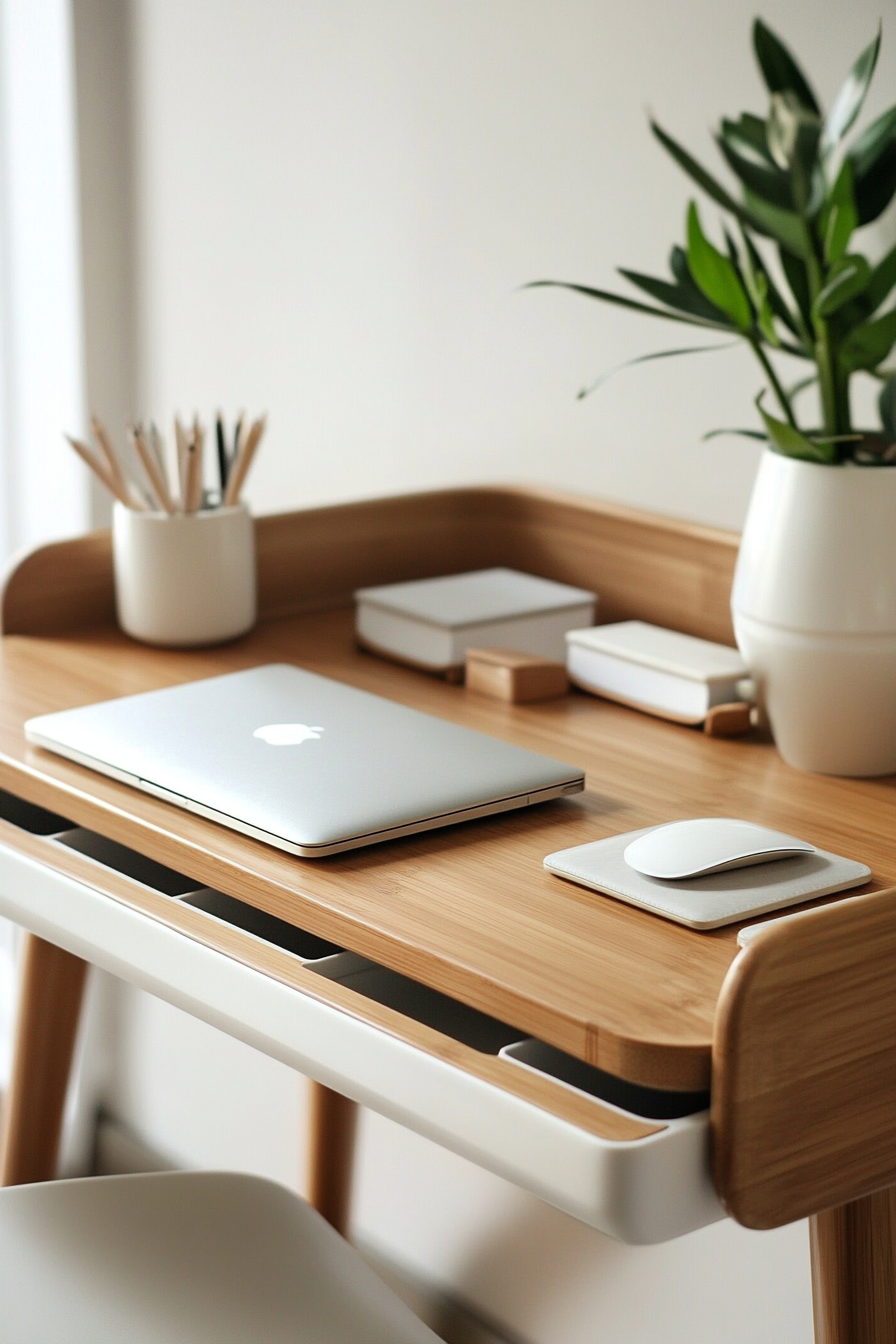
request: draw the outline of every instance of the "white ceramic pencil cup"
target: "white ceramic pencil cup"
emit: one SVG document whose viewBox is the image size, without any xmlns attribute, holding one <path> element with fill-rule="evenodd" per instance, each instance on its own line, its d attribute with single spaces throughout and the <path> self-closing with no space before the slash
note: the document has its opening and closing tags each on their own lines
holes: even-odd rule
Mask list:
<svg viewBox="0 0 896 1344">
<path fill-rule="evenodd" d="M 253 521 L 245 505 L 204 510 L 190 515 L 134 511 L 116 502 L 113 513 L 113 547 L 117 615 L 121 629 L 142 642 L 171 647 L 196 647 L 226 641 L 247 632 L 254 624 L 256 616 L 255 546 Z"/>
</svg>

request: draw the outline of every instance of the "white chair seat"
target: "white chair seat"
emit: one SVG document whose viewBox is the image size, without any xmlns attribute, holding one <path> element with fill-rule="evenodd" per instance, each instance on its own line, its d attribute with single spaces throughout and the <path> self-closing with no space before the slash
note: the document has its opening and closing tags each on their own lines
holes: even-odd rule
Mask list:
<svg viewBox="0 0 896 1344">
<path fill-rule="evenodd" d="M 240 1174 L 178 1172 L 55 1182 L 0 1189 L 0 1339 L 5 1344 L 232 1344 L 437 1344 L 437 1339 L 377 1277 L 355 1252 L 307 1203 L 272 1182 Z"/>
</svg>

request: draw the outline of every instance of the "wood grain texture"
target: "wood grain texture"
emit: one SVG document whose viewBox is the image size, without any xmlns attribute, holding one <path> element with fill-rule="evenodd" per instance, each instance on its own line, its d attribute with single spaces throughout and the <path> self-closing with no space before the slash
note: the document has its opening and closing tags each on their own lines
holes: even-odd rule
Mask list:
<svg viewBox="0 0 896 1344">
<path fill-rule="evenodd" d="M 2 632 L 47 633 L 114 624 L 115 616 L 111 531 L 104 530 L 71 540 L 45 545 L 19 559 L 6 577 L 2 600 Z"/>
<path fill-rule="evenodd" d="M 351 613 L 343 610 L 268 623 L 242 641 L 218 650 L 175 652 L 140 648 L 113 629 L 51 639 L 6 637 L 0 669 L 0 785 L 197 879 L 434 987 L 633 1082 L 689 1089 L 708 1087 L 713 1020 L 721 984 L 736 952 L 736 927 L 699 934 L 548 875 L 541 860 L 554 850 L 662 821 L 724 813 L 778 828 L 871 865 L 878 888 L 896 881 L 893 788 L 879 782 L 833 780 L 802 775 L 786 766 L 768 743 L 752 740 L 728 743 L 580 694 L 528 707 L 501 704 L 360 653 L 354 645 Z M 21 725 L 31 715 L 277 660 L 284 660 L 585 768 L 588 788 L 583 796 L 317 861 L 296 859 L 26 744 Z"/>
<path fill-rule="evenodd" d="M 736 950 L 736 927 L 699 934 L 555 878 L 541 867 L 545 853 L 660 821 L 725 813 L 798 834 L 820 846 L 869 863 L 876 888 L 896 881 L 894 791 L 887 781 L 840 781 L 802 775 L 786 766 L 766 741 L 725 742 L 577 693 L 539 705 L 501 704 L 362 653 L 355 646 L 350 608 L 339 608 L 356 586 L 501 563 L 601 592 L 601 618 L 639 617 L 717 640 L 730 638 L 728 595 L 737 537 L 627 509 L 533 490 L 477 488 L 365 503 L 258 520 L 263 622 L 250 636 L 221 649 L 185 652 L 153 650 L 126 640 L 107 619 L 68 633 L 57 622 L 77 614 L 79 544 L 84 546 L 83 591 L 97 594 L 102 567 L 100 534 L 59 553 L 48 547 L 20 564 L 7 585 L 0 690 L 0 785 L 196 878 L 425 983 L 631 1081 L 688 1090 L 708 1087 L 713 1023 L 719 991 Z M 589 787 L 582 796 L 320 861 L 298 860 L 26 745 L 21 724 L 36 714 L 281 659 L 582 767 Z M 51 593 L 63 557 L 69 604 L 62 609 Z"/>
<path fill-rule="evenodd" d="M 545 490 L 503 487 L 439 491 L 278 515 L 256 519 L 260 621 L 350 604 L 355 588 L 505 564 L 600 593 L 599 617 L 603 621 L 637 617 L 732 644 L 728 599 L 737 543 L 735 534 Z M 115 623 L 110 533 L 99 532 L 77 540 L 45 546 L 23 558 L 6 579 L 1 625 L 5 634 L 53 634 Z"/>
<path fill-rule="evenodd" d="M 810 1239 L 816 1344 L 892 1344 L 896 1337 L 896 1189 L 891 1187 L 864 1198 L 815 1215 L 810 1223 Z"/>
<path fill-rule="evenodd" d="M 745 703 L 727 703 L 715 706 L 709 710 L 704 723 L 704 730 L 709 736 L 720 737 L 739 737 L 751 731 L 752 705 Z"/>
<path fill-rule="evenodd" d="M 0 819 L 0 842 L 161 922 L 183 934 L 323 1003 L 373 1026 L 451 1065 L 560 1117 L 600 1137 L 622 1141 L 637 1140 L 665 1128 L 664 1123 L 632 1119 L 594 1099 L 576 1093 L 548 1077 L 528 1072 L 503 1059 L 485 1054 L 308 969 L 291 953 L 261 942 L 187 904 L 167 897 L 69 848 L 27 833 Z"/>
<path fill-rule="evenodd" d="M 311 1083 L 309 1098 L 308 1202 L 344 1237 L 348 1237 L 353 1165 L 358 1110 L 357 1103 L 318 1083 Z"/>
<path fill-rule="evenodd" d="M 733 965 L 721 992 L 714 1045 L 712 1118 L 714 1179 L 726 1207 L 738 1221 L 755 1228 L 772 1228 L 896 1184 L 896 887 L 885 891 L 827 906 L 800 919 L 773 925 L 754 939 Z"/>
<path fill-rule="evenodd" d="M 13 1070 L 3 1109 L 2 1138 L 0 1142 L 0 1186 L 51 1180 L 55 1177 L 67 1086 L 87 971 L 86 962 L 62 949 L 33 935 L 27 935 L 23 954 Z"/>
<path fill-rule="evenodd" d="M 468 691 L 517 704 L 555 699 L 567 694 L 569 687 L 567 672 L 563 663 L 505 649 L 487 648 L 471 648 L 466 651 L 465 687 Z"/>
</svg>

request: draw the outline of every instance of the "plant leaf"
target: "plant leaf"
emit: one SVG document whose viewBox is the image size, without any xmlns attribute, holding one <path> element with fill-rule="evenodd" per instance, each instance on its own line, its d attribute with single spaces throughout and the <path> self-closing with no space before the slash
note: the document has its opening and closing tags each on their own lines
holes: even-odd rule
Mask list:
<svg viewBox="0 0 896 1344">
<path fill-rule="evenodd" d="M 842 341 L 848 333 L 869 321 L 872 315 L 872 309 L 867 300 L 867 289 L 864 289 L 861 293 L 844 304 L 838 311 L 836 315 L 836 336 L 838 340 Z"/>
<path fill-rule="evenodd" d="M 769 283 L 764 269 L 755 265 L 753 256 L 748 245 L 744 252 L 743 278 L 756 314 L 757 322 L 762 333 L 768 343 L 775 347 L 780 347 L 781 342 L 774 325 L 774 317 L 769 297 Z"/>
<path fill-rule="evenodd" d="M 738 428 L 720 428 L 708 432 L 702 435 L 702 441 L 707 441 L 720 436 L 727 435 L 741 436 L 764 442 L 768 442 L 769 437 L 767 433 L 764 433 L 757 430 Z"/>
<path fill-rule="evenodd" d="M 892 309 L 881 317 L 855 328 L 846 338 L 840 348 L 839 354 L 842 367 L 849 372 L 860 370 L 873 370 L 886 358 L 896 341 L 896 309 Z"/>
<path fill-rule="evenodd" d="M 577 395 L 578 399 L 582 399 L 596 390 L 617 373 L 635 365 L 666 358 L 710 351 L 728 349 L 740 344 L 739 340 L 718 344 L 670 349 L 646 354 L 621 363 L 606 371 L 585 388 L 581 389 Z"/>
<path fill-rule="evenodd" d="M 670 270 L 677 283 L 679 290 L 688 295 L 694 306 L 694 312 L 701 304 L 707 311 L 707 315 L 720 312 L 706 297 L 696 284 L 689 268 L 686 250 L 675 243 L 670 250 L 669 262 Z M 722 313 L 721 320 L 730 324 L 730 319 Z"/>
<path fill-rule="evenodd" d="M 653 133 L 660 143 L 683 170 L 716 203 L 743 222 L 751 225 L 761 233 L 769 232 L 758 218 L 754 218 L 709 172 L 652 119 L 650 125 Z"/>
<path fill-rule="evenodd" d="M 848 442 L 858 442 L 862 440 L 864 434 L 852 432 L 848 433 L 827 435 L 819 434 L 810 435 L 812 444 L 821 445 L 834 444 Z"/>
<path fill-rule="evenodd" d="M 772 94 L 768 128 L 769 148 L 773 159 L 780 169 L 792 175 L 795 188 L 802 178 L 804 196 L 816 162 L 822 127 L 818 116 L 804 107 L 793 92 L 787 91 Z"/>
<path fill-rule="evenodd" d="M 807 269 L 804 261 L 783 248 L 778 249 L 780 262 L 804 326 L 804 340 L 811 341 L 812 324 L 811 307 L 812 301 Z"/>
<path fill-rule="evenodd" d="M 819 105 L 806 79 L 792 55 L 783 43 L 758 17 L 753 26 L 753 42 L 755 54 L 768 90 L 772 94 L 787 91 L 794 93 L 802 105 L 816 115 L 820 116 Z"/>
<path fill-rule="evenodd" d="M 820 227 L 826 261 L 830 264 L 836 263 L 844 256 L 851 236 L 858 224 L 858 214 L 854 197 L 852 167 L 849 158 L 844 158 L 821 216 Z"/>
<path fill-rule="evenodd" d="M 852 144 L 847 155 L 852 166 L 855 198 L 860 226 L 871 222 L 883 212 L 896 192 L 896 105 L 882 114 L 863 131 Z"/>
<path fill-rule="evenodd" d="M 896 375 L 889 378 L 881 390 L 878 400 L 878 404 L 882 426 L 891 439 L 896 440 Z"/>
<path fill-rule="evenodd" d="M 769 164 L 773 163 L 768 146 L 767 135 L 767 123 L 765 119 L 749 113 L 742 113 L 736 122 L 723 117 L 721 124 L 721 134 L 739 146 L 744 154 L 748 146 L 753 155 Z"/>
<path fill-rule="evenodd" d="M 726 248 L 727 254 L 739 277 L 743 286 L 744 280 L 743 275 L 741 271 L 740 260 L 736 244 L 727 226 L 723 224 L 723 231 L 726 243 Z"/>
<path fill-rule="evenodd" d="M 794 398 L 800 393 L 818 382 L 818 377 L 816 373 L 800 380 L 787 389 L 787 395 L 790 400 Z"/>
<path fill-rule="evenodd" d="M 730 320 L 724 312 L 709 301 L 692 281 L 688 289 L 661 279 L 652 277 L 620 267 L 618 272 L 631 283 L 641 289 L 655 299 L 676 310 L 688 313 L 694 316 L 703 317 L 720 325 L 731 326 Z"/>
<path fill-rule="evenodd" d="M 813 306 L 813 315 L 820 318 L 830 317 L 847 303 L 863 292 L 867 286 L 871 276 L 871 267 L 863 256 L 857 254 L 845 256 L 832 271 L 829 279 L 817 296 Z"/>
<path fill-rule="evenodd" d="M 876 66 L 881 40 L 881 30 L 880 25 L 875 38 L 856 60 L 838 94 L 825 122 L 824 143 L 826 149 L 834 148 L 855 121 L 862 106 Z"/>
<path fill-rule="evenodd" d="M 821 445 L 817 445 L 792 426 L 772 416 L 764 410 L 761 404 L 762 392 L 756 399 L 756 404 L 766 428 L 770 445 L 777 451 L 783 455 L 803 460 L 818 462 L 836 462 L 836 455 Z"/>
<path fill-rule="evenodd" d="M 660 318 L 723 332 L 730 332 L 730 326 L 650 306 L 609 291 L 573 283 L 554 280 L 538 280 L 521 286 L 525 289 L 540 287 L 558 287 L 604 302 Z"/>
<path fill-rule="evenodd" d="M 814 351 L 808 348 L 802 343 L 796 344 L 786 339 L 780 339 L 780 349 L 796 358 L 802 359 L 814 363 L 815 359 Z"/>
<path fill-rule="evenodd" d="M 873 269 L 865 294 L 872 313 L 886 300 L 896 283 L 896 244 L 892 249 L 881 259 Z"/>
<path fill-rule="evenodd" d="M 792 209 L 793 203 L 790 180 L 767 156 L 760 156 L 753 147 L 738 136 L 726 134 L 724 127 L 718 138 L 719 147 L 729 166 L 742 183 L 764 200 L 785 210 Z"/>
<path fill-rule="evenodd" d="M 760 234 L 773 237 L 799 256 L 808 256 L 810 244 L 798 215 L 788 210 L 782 210 L 759 197 L 744 185 L 744 205 L 737 201 L 712 176 L 709 172 L 655 122 L 651 121 L 651 129 L 658 140 L 677 163 L 708 196 L 742 223 Z"/>
<path fill-rule="evenodd" d="M 828 193 L 828 184 L 820 158 L 816 160 L 812 171 L 809 198 L 805 207 L 805 214 L 811 219 L 815 219 L 821 212 L 826 202 Z"/>
<path fill-rule="evenodd" d="M 741 283 L 736 270 L 730 259 L 716 249 L 703 233 L 700 223 L 696 205 L 693 201 L 689 204 L 687 218 L 688 266 L 696 283 L 709 300 L 731 317 L 741 331 L 748 332 L 752 326 L 752 313 L 747 295 Z"/>
<path fill-rule="evenodd" d="M 811 245 L 804 226 L 799 216 L 793 210 L 782 210 L 758 197 L 745 185 L 744 190 L 745 216 L 744 222 L 755 231 L 772 237 L 794 255 L 801 258 L 809 257 Z"/>
<path fill-rule="evenodd" d="M 742 228 L 741 233 L 745 250 L 748 254 L 753 269 L 765 276 L 769 301 L 774 315 L 801 341 L 807 334 L 801 330 L 797 319 L 782 295 L 748 232 Z"/>
</svg>

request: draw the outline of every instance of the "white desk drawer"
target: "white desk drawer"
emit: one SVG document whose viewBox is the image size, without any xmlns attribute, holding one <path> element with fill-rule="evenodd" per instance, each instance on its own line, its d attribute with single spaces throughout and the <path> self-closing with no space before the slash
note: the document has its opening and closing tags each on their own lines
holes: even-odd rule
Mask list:
<svg viewBox="0 0 896 1344">
<path fill-rule="evenodd" d="M 415 1032 L 403 1032 L 409 1021 L 382 997 L 395 992 L 395 975 L 359 958 L 343 963 L 345 985 L 332 973 L 339 954 L 315 972 L 311 960 L 299 968 L 302 988 L 283 982 L 127 903 L 126 880 L 112 893 L 102 890 L 102 846 L 80 845 L 91 851 L 98 878 L 94 885 L 89 864 L 77 879 L 34 856 L 34 849 L 54 841 L 29 842 L 27 854 L 10 844 L 0 843 L 0 913 L 45 938 L 213 1024 L 308 1075 L 485 1166 L 594 1227 L 633 1244 L 666 1240 L 725 1216 L 708 1174 L 708 1112 L 648 1123 L 641 1138 L 614 1140 L 550 1111 L 475 1070 L 476 1050 L 455 1033 L 442 994 L 436 1025 L 429 1026 L 409 999 Z M 199 890 L 171 903 L 204 908 L 212 924 L 236 913 L 232 898 Z M 392 978 L 392 988 L 370 995 L 351 989 L 351 968 L 377 990 L 377 970 Z M 621 1109 L 588 1097 L 596 1118 Z M 520 1066 L 501 1059 L 492 1069 L 516 1071 Z M 447 1030 L 452 1050 L 439 1049 Z M 418 985 L 423 1000 L 435 992 Z"/>
</svg>

